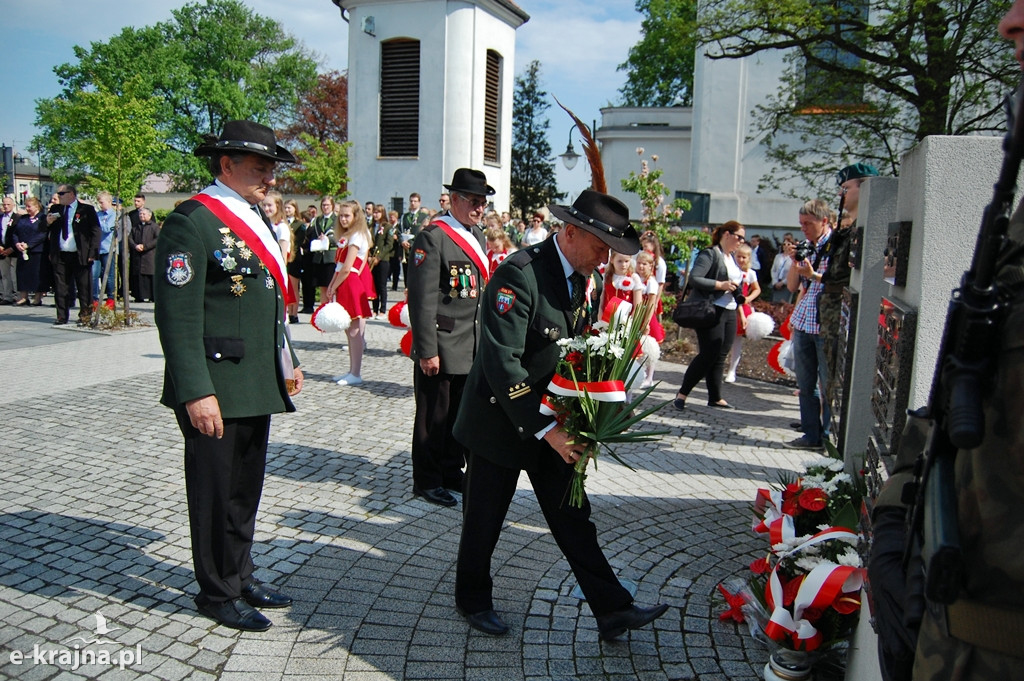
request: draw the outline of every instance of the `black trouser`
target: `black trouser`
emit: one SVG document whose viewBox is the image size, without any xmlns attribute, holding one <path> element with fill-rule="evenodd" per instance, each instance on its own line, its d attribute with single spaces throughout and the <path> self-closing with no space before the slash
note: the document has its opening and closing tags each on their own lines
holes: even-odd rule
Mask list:
<svg viewBox="0 0 1024 681">
<path fill-rule="evenodd" d="M 441 373 L 434 376 L 425 376 L 417 361 L 414 366 L 414 383 L 415 413 L 411 453 L 414 485 L 421 489 L 432 489 L 440 487 L 461 491 L 466 449 L 451 435 L 467 376 Z"/>
<path fill-rule="evenodd" d="M 590 520 L 591 507 L 587 499 L 581 509 L 568 506 L 567 494 L 573 473 L 573 466 L 567 464 L 549 447 L 539 456 L 536 470 L 527 470 L 530 481 L 553 537 L 567 560 L 594 615 L 599 616 L 625 608 L 633 602 L 630 594 L 619 582 L 598 544 L 596 527 Z M 478 455 L 470 453 L 463 502 L 463 524 L 456 570 L 456 605 L 468 614 L 492 609 L 492 581 L 490 573 L 491 558 L 499 537 L 509 505 L 515 492 L 520 474 L 519 468 L 504 468 Z"/>
<path fill-rule="evenodd" d="M 224 420 L 224 437 L 219 439 L 203 435 L 192 425 L 184 407 L 177 407 L 175 412 L 185 443 L 184 465 L 194 569 L 200 591 L 196 599 L 197 604 L 228 601 L 239 597 L 242 588 L 252 582 L 253 563 L 251 556 L 256 515 L 263 485 L 270 420 L 270 415 Z"/>
<path fill-rule="evenodd" d="M 372 278 L 376 292 L 376 297 L 373 301 L 373 311 L 376 313 L 387 313 L 387 298 L 390 269 L 390 261 L 379 261 L 371 271 Z"/>
<path fill-rule="evenodd" d="M 303 310 L 311 312 L 315 309 L 316 305 L 317 280 L 315 267 L 312 261 L 312 256 L 304 256 L 302 262 L 301 286 L 302 294 Z"/>
<path fill-rule="evenodd" d="M 396 248 L 400 249 L 400 253 L 398 254 L 390 260 L 390 274 L 392 285 L 392 290 L 397 291 L 398 289 L 398 284 L 401 277 L 403 256 L 402 255 L 401 246 L 396 246 Z"/>
<path fill-rule="evenodd" d="M 726 357 L 731 349 L 736 332 L 736 311 L 716 306 L 717 321 L 715 325 L 706 329 L 697 329 L 699 352 L 690 364 L 686 372 L 679 392 L 686 396 L 700 380 L 706 378 L 709 404 L 721 401 L 722 373 Z"/>
<path fill-rule="evenodd" d="M 79 320 L 87 319 L 92 313 L 91 276 L 91 263 L 79 265 L 79 253 L 61 251 L 53 264 L 55 299 L 58 321 L 67 322 L 69 318 L 69 305 L 72 292 L 68 289 L 72 285 L 77 288 L 77 295 L 79 303 Z"/>
</svg>

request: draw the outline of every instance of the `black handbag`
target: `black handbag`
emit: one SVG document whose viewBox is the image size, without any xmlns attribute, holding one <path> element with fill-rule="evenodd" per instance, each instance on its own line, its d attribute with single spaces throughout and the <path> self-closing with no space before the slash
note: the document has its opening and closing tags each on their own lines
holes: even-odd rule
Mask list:
<svg viewBox="0 0 1024 681">
<path fill-rule="evenodd" d="M 717 321 L 717 310 L 712 299 L 707 297 L 692 297 L 678 303 L 672 315 L 674 322 L 680 327 L 696 329 L 705 329 L 714 326 Z"/>
<path fill-rule="evenodd" d="M 690 285 L 688 276 L 687 284 L 684 288 L 684 297 L 676 306 L 672 315 L 673 321 L 680 327 L 696 329 L 703 329 L 710 328 L 717 323 L 717 311 L 712 297 L 696 293 Z"/>
</svg>

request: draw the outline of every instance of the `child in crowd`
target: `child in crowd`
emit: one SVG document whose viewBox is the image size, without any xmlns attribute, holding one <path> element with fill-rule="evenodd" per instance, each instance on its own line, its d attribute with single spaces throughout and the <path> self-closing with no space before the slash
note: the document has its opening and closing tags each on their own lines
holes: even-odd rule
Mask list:
<svg viewBox="0 0 1024 681">
<path fill-rule="evenodd" d="M 752 249 L 744 244 L 737 247 L 733 257 L 743 274 L 739 290 L 745 298 L 745 302 L 739 305 L 737 311 L 737 331 L 733 342 L 730 360 L 727 373 L 724 379 L 725 383 L 734 383 L 736 379 L 736 372 L 742 352 L 742 345 L 749 316 L 753 311 L 751 304 L 760 294 L 761 290 L 757 278 L 757 273 L 751 267 Z"/>
<path fill-rule="evenodd" d="M 610 251 L 608 264 L 605 270 L 604 283 L 599 309 L 604 313 L 612 299 L 617 298 L 630 303 L 635 307 L 642 301 L 642 283 L 639 277 L 634 273 L 633 262 L 631 256 L 621 253 Z"/>
<path fill-rule="evenodd" d="M 489 264 L 489 274 L 493 275 L 499 264 L 510 254 L 516 250 L 511 239 L 502 227 L 498 226 L 488 228 L 485 233 L 487 250 L 487 256 Z"/>
<path fill-rule="evenodd" d="M 655 265 L 655 259 L 653 254 L 645 249 L 636 255 L 636 274 L 641 282 L 641 299 L 645 304 L 647 312 L 647 335 L 642 342 L 642 350 L 647 357 L 644 364 L 645 376 L 640 388 L 646 388 L 653 384 L 653 379 L 656 361 L 660 356 L 659 346 L 665 338 L 665 332 L 659 317 L 661 287 L 657 281 L 654 273 Z"/>
<path fill-rule="evenodd" d="M 344 201 L 337 209 L 338 226 L 336 235 L 338 240 L 335 272 L 327 288 L 327 300 L 336 299 L 347 311 L 351 319 L 348 331 L 350 366 L 349 373 L 335 378 L 336 383 L 345 386 L 362 384 L 361 364 L 365 343 L 365 323 L 372 313 L 368 293 L 374 291 L 366 261 L 372 239 L 359 201 Z"/>
</svg>

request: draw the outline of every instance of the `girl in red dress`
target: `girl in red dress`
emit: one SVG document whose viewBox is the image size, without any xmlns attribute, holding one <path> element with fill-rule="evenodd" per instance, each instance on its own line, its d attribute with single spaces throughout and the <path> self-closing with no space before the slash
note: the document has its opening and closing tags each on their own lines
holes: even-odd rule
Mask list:
<svg viewBox="0 0 1024 681">
<path fill-rule="evenodd" d="M 642 301 L 642 283 L 639 277 L 634 273 L 633 262 L 631 256 L 610 250 L 608 264 L 605 270 L 604 283 L 599 309 L 604 313 L 613 299 L 617 298 L 633 304 L 634 308 Z"/>
<path fill-rule="evenodd" d="M 338 384 L 344 386 L 362 384 L 361 364 L 365 343 L 365 323 L 372 313 L 367 295 L 374 290 L 369 270 L 366 264 L 371 238 L 362 209 L 358 201 L 344 201 L 337 209 L 338 226 L 337 233 L 338 244 L 335 272 L 327 288 L 327 300 L 336 299 L 347 311 L 351 319 L 348 331 L 350 366 L 349 373 L 335 379 Z"/>
<path fill-rule="evenodd" d="M 516 250 L 506 232 L 500 227 L 491 227 L 485 231 L 487 251 L 487 256 L 489 264 L 489 275 L 493 275 L 499 264 L 509 255 Z"/>
</svg>

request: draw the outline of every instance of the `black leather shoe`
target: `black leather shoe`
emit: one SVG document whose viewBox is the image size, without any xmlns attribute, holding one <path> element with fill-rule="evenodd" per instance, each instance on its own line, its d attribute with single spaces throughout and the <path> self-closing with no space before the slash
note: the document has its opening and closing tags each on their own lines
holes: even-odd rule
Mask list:
<svg viewBox="0 0 1024 681">
<path fill-rule="evenodd" d="M 466 613 L 458 608 L 459 613 L 464 616 L 471 627 L 486 634 L 493 636 L 499 636 L 507 633 L 509 629 L 507 625 L 493 609 L 471 614 Z"/>
<path fill-rule="evenodd" d="M 643 627 L 659 617 L 667 611 L 668 605 L 660 604 L 651 608 L 643 608 L 632 605 L 625 609 L 597 617 L 600 640 L 611 641 L 629 630 Z"/>
<path fill-rule="evenodd" d="M 241 599 L 235 599 L 231 601 L 213 603 L 197 604 L 199 612 L 209 617 L 224 626 L 238 630 L 259 632 L 268 630 L 272 625 L 271 621 Z"/>
<path fill-rule="evenodd" d="M 271 590 L 259 583 L 254 582 L 243 588 L 241 594 L 243 599 L 250 605 L 254 607 L 273 609 L 286 607 L 291 605 L 294 600 L 290 597 L 285 595 Z"/>
<path fill-rule="evenodd" d="M 424 489 L 414 486 L 413 489 L 414 495 L 421 496 L 429 502 L 444 507 L 452 507 L 457 505 L 457 501 L 447 490 L 442 487 L 428 489 Z"/>
</svg>

